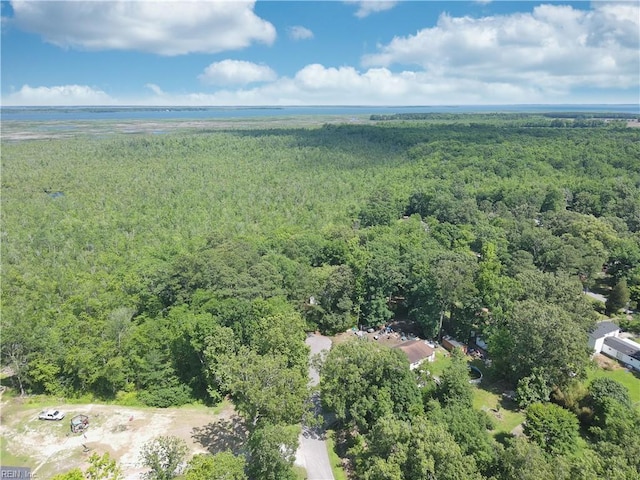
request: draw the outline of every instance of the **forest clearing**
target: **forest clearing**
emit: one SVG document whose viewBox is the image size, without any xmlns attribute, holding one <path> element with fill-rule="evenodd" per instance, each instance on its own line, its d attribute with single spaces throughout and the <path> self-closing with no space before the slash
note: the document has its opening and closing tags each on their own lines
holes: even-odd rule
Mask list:
<svg viewBox="0 0 640 480">
<path fill-rule="evenodd" d="M 3 439 L 1 452 L 2 464 L 27 466 L 41 478 L 50 478 L 56 474 L 76 468 L 87 468 L 89 455 L 107 453 L 121 465 L 125 479 L 138 479 L 145 470 L 140 464 L 140 453 L 144 444 L 159 436 L 175 436 L 184 440 L 189 445 L 189 455 L 218 451 L 232 447 L 236 448 L 244 442 L 243 430 L 238 427 L 232 406 L 228 404 L 216 412 L 202 407 L 188 407 L 160 409 L 128 407 L 116 405 L 59 403 L 55 407 L 67 413 L 67 419 L 57 422 L 43 422 L 36 418 L 41 407 L 30 404 L 30 399 L 17 397 L 2 401 L 2 422 L 0 430 Z M 74 434 L 70 432 L 69 423 L 71 416 L 80 413 L 89 416 L 90 425 L 85 433 Z"/>
</svg>

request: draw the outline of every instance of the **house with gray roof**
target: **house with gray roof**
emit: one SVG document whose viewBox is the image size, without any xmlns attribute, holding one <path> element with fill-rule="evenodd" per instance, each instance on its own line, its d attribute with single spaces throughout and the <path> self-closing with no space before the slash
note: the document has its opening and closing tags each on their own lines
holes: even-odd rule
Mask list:
<svg viewBox="0 0 640 480">
<path fill-rule="evenodd" d="M 604 321 L 596 324 L 596 328 L 593 330 L 589 336 L 589 347 L 593 349 L 596 353 L 600 353 L 602 349 L 603 343 L 605 338 L 610 337 L 617 337 L 620 332 L 620 327 L 616 324 L 610 321 Z"/>
<path fill-rule="evenodd" d="M 608 337 L 604 339 L 602 351 L 600 352 L 618 360 L 629 367 L 633 368 L 636 370 L 640 371 L 640 344 L 629 339 L 614 337 Z"/>
<path fill-rule="evenodd" d="M 621 362 L 625 365 L 640 371 L 640 344 L 629 339 L 620 337 L 620 327 L 614 323 L 609 321 L 597 323 L 596 327 L 589 337 L 589 346 L 594 350 L 594 354 L 602 353 Z"/>
</svg>

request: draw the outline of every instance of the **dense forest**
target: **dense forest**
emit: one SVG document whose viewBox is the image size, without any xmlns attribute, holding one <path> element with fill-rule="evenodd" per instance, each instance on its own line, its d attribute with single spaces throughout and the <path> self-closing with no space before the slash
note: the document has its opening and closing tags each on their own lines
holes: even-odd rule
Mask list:
<svg viewBox="0 0 640 480">
<path fill-rule="evenodd" d="M 425 338 L 437 339 L 444 332 L 464 340 L 477 333 L 487 341 L 494 374 L 516 390 L 527 418 L 524 437 L 491 436 L 491 420 L 472 406 L 465 360 L 456 354 L 438 384 L 413 374 L 399 351 L 365 342 L 342 343 L 332 350 L 322 366 L 322 396 L 326 409 L 335 413 L 352 476 L 365 479 L 635 479 L 640 467 L 640 413 L 621 384 L 601 380 L 580 388 L 591 360 L 586 338 L 597 320 L 611 315 L 627 329 L 640 332 L 639 317 L 620 313 L 640 305 L 640 128 L 626 127 L 626 121 L 513 114 L 375 118 L 368 122 L 294 129 L 288 128 L 178 131 L 164 134 L 85 136 L 2 143 L 2 357 L 16 391 L 165 407 L 198 401 L 213 405 L 228 395 L 251 429 L 249 478 L 289 479 L 290 464 L 264 445 L 294 445 L 296 434 L 289 429 L 309 415 L 307 330 L 332 335 L 355 326 L 377 327 L 399 317 L 415 323 Z M 606 305 L 591 301 L 583 292 L 595 288 L 616 293 Z"/>
</svg>

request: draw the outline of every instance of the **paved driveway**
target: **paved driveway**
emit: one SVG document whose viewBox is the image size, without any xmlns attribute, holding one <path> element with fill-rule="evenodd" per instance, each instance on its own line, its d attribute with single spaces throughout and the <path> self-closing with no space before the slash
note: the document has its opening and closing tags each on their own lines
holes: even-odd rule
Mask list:
<svg viewBox="0 0 640 480">
<path fill-rule="evenodd" d="M 586 291 L 585 294 L 590 297 L 599 301 L 606 303 L 607 299 L 605 296 L 588 291 Z"/>
<path fill-rule="evenodd" d="M 307 480 L 334 480 L 329 459 L 325 437 L 324 427 L 314 428 L 304 426 L 299 439 L 299 447 L 296 453 L 296 464 L 305 468 L 307 472 Z M 326 337 L 314 334 L 309 336 L 306 340 L 306 344 L 310 346 L 311 355 L 316 355 L 331 348 L 331 340 Z M 319 382 L 319 372 L 310 365 L 309 374 L 311 386 L 317 386 Z M 315 394 L 312 398 L 317 414 L 321 413 L 320 399 L 319 394 Z"/>
</svg>

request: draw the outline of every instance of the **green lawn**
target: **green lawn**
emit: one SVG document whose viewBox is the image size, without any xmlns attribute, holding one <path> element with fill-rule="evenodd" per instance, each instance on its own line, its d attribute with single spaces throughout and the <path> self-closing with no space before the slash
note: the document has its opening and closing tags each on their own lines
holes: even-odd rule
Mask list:
<svg viewBox="0 0 640 480">
<path fill-rule="evenodd" d="M 478 410 L 485 410 L 495 422 L 495 427 L 494 434 L 501 433 L 510 433 L 513 429 L 524 421 L 524 414 L 516 409 L 516 405 L 512 402 L 503 400 L 501 393 L 495 393 L 479 386 L 474 388 L 474 394 L 473 407 Z"/>
<path fill-rule="evenodd" d="M 436 349 L 436 358 L 434 362 L 422 364 L 426 366 L 433 376 L 440 377 L 445 369 L 450 365 L 451 361 L 450 355 L 440 349 Z"/>
<path fill-rule="evenodd" d="M 326 445 L 331 465 L 332 472 L 335 480 L 347 480 L 347 476 L 342 467 L 341 459 L 338 455 L 335 450 L 335 432 L 331 430 L 327 430 L 326 435 Z"/>
<path fill-rule="evenodd" d="M 599 368 L 597 369 L 590 369 L 587 373 L 587 377 L 586 384 L 588 384 L 595 379 L 600 378 L 609 378 L 617 381 L 627 387 L 631 400 L 636 407 L 636 408 L 640 408 L 640 378 L 633 373 L 621 368 L 620 369 L 608 370 Z"/>
<path fill-rule="evenodd" d="M 478 410 L 485 410 L 493 419 L 496 426 L 493 434 L 505 433 L 509 433 L 518 425 L 524 421 L 524 413 L 517 411 L 517 407 L 514 403 L 503 398 L 502 394 L 504 390 L 500 385 L 493 377 L 492 373 L 480 360 L 475 360 L 469 363 L 480 369 L 483 373 L 483 382 L 478 386 L 474 388 L 474 396 L 473 407 Z M 436 361 L 427 365 L 432 374 L 437 377 L 441 376 L 443 372 L 451 363 L 451 358 L 448 353 L 436 350 Z"/>
</svg>

